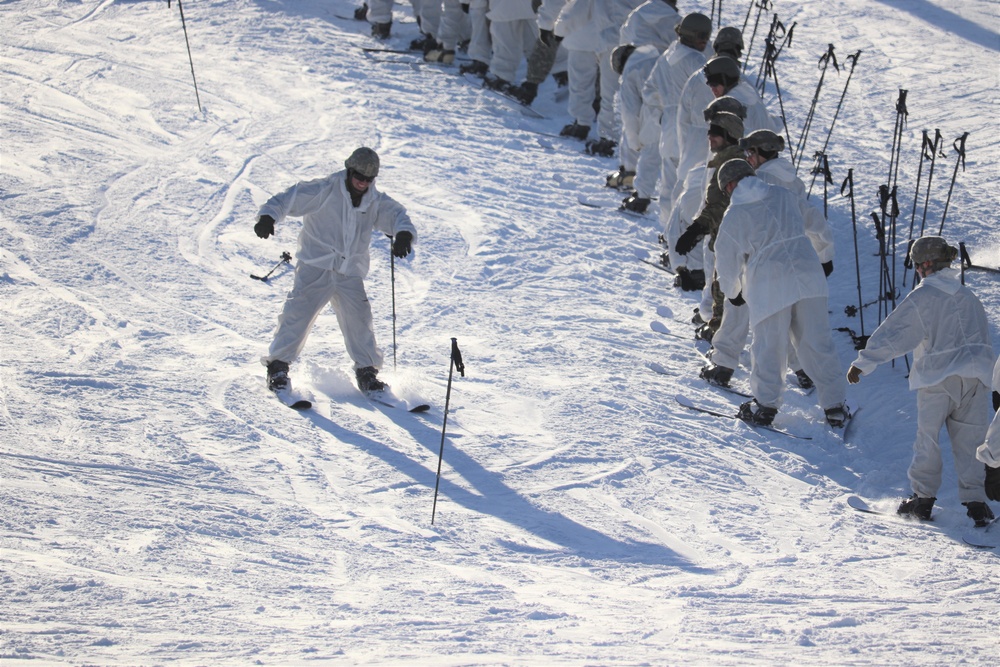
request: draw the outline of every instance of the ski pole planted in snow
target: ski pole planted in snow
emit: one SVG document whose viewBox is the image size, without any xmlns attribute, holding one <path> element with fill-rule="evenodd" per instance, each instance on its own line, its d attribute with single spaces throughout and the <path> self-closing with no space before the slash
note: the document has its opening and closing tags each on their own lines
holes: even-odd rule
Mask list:
<svg viewBox="0 0 1000 667">
<path fill-rule="evenodd" d="M 177 0 L 184 34 L 193 82 L 196 95 L 196 99 L 199 111 L 202 112 L 202 107 L 200 103 L 200 96 L 198 90 L 193 63 L 190 46 L 182 4 L 182 0 Z M 168 10 L 171 5 L 171 0 L 168 0 Z"/>
<path fill-rule="evenodd" d="M 835 112 L 832 119 L 821 151 L 826 153 L 832 135 L 833 129 L 842 107 L 858 58 L 860 57 L 861 52 L 860 50 L 853 54 L 847 57 L 846 60 L 851 62 L 851 67 Z M 812 189 L 816 180 L 814 175 L 808 191 L 808 195 L 811 195 Z"/>
<path fill-rule="evenodd" d="M 395 278 L 395 272 L 394 253 L 390 251 L 391 285 L 392 324 L 393 340 L 393 370 L 396 371 L 396 361 L 397 357 L 396 352 L 397 348 L 396 337 L 396 319 Z M 391 237 L 390 243 L 394 243 L 395 237 Z"/>
<path fill-rule="evenodd" d="M 938 235 L 942 234 L 952 194 L 959 168 L 965 169 L 966 147 L 966 143 L 969 133 L 965 132 L 962 136 L 955 140 L 953 146 L 958 154 L 956 163 L 946 199 L 944 210 L 939 228 Z"/>
<path fill-rule="evenodd" d="M 447 422 L 450 400 L 453 373 L 456 367 L 463 378 L 465 375 L 465 369 L 460 350 L 458 347 L 456 338 L 451 338 L 451 358 L 444 411 L 439 457 L 432 510 L 432 516 L 431 523 L 433 526 L 436 513 L 436 504 L 439 488 Z"/>
<path fill-rule="evenodd" d="M 857 313 L 860 317 L 862 338 L 866 339 L 863 312 L 864 305 L 862 295 L 857 229 L 857 220 L 855 204 L 854 188 L 853 169 L 849 169 L 847 178 L 843 182 L 840 195 L 849 197 L 851 205 L 851 213 L 853 232 L 854 248 L 856 271 L 858 303 Z M 851 315 L 850 310 L 846 314 Z"/>
<path fill-rule="evenodd" d="M 292 258 L 291 254 L 287 252 L 283 252 L 280 257 L 280 261 L 268 273 L 263 276 L 260 276 L 252 274 L 250 276 L 252 279 L 259 280 L 266 283 L 271 275 L 280 267 L 284 264 L 290 262 Z"/>
</svg>

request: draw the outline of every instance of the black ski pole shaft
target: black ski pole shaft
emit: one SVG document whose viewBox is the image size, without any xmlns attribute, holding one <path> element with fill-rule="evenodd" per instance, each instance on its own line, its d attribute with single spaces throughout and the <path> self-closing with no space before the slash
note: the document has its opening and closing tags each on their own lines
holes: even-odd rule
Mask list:
<svg viewBox="0 0 1000 667">
<path fill-rule="evenodd" d="M 923 208 L 922 220 L 918 236 L 922 236 L 925 230 L 931 190 L 936 163 L 936 159 L 940 153 L 940 145 L 943 140 L 943 136 L 941 135 L 940 131 L 936 129 L 935 136 L 932 149 L 931 162 L 928 174 L 927 186 Z"/>
<path fill-rule="evenodd" d="M 818 175 L 822 175 L 824 184 L 823 197 L 823 203 L 824 217 L 828 218 L 828 190 L 827 185 L 833 183 L 832 174 L 830 171 L 828 158 L 825 153 L 817 152 L 814 156 L 816 161 L 812 171 L 814 179 Z M 807 199 L 811 196 L 807 194 Z"/>
<path fill-rule="evenodd" d="M 198 89 L 190 46 L 182 4 L 182 0 L 177 0 L 184 35 L 194 87 L 199 112 L 202 112 L 202 107 L 200 101 L 200 95 Z M 170 8 L 171 0 L 168 0 L 168 9 Z"/>
<path fill-rule="evenodd" d="M 965 167 L 966 149 L 966 140 L 970 133 L 966 132 L 954 141 L 953 146 L 958 154 L 953 174 L 946 199 L 944 210 L 939 228 L 938 235 L 942 234 L 951 199 L 959 168 L 961 165 L 963 172 Z"/>
<path fill-rule="evenodd" d="M 906 258 L 904 264 L 903 285 L 906 286 L 908 269 L 910 268 L 909 251 L 913 241 L 913 233 L 915 225 L 915 218 L 919 197 L 922 175 L 923 166 L 927 153 L 927 149 L 931 142 L 927 130 L 922 130 L 922 137 L 921 151 L 916 180 L 916 188 L 911 213 L 911 217 L 908 235 L 908 244 Z"/>
<path fill-rule="evenodd" d="M 758 69 L 757 78 L 754 84 L 754 87 L 759 93 L 763 98 L 766 78 L 765 66 L 769 59 L 773 59 L 773 53 L 776 49 L 774 43 L 778 23 L 779 25 L 778 15 L 774 14 L 772 21 L 765 39 L 765 47 L 762 55 L 760 68 Z"/>
<path fill-rule="evenodd" d="M 850 83 L 852 75 L 858 59 L 860 56 L 861 52 L 860 50 L 846 58 L 851 61 L 851 67 L 840 98 L 829 128 L 822 148 L 822 152 L 826 152 L 830 142 L 834 126 L 837 120 L 847 93 L 848 87 Z M 815 182 L 815 176 L 810 184 L 809 193 L 811 194 L 812 188 Z"/>
<path fill-rule="evenodd" d="M 836 70 L 839 72 L 839 65 L 836 59 L 834 49 L 834 45 L 830 43 L 827 50 L 819 60 L 820 77 L 808 112 L 807 113 L 795 152 L 797 159 L 795 166 L 797 172 L 801 162 L 810 129 L 814 118 L 816 109 L 823 85 L 828 67 L 831 62 Z"/>
<path fill-rule="evenodd" d="M 249 275 L 252 279 L 259 280 L 263 282 L 267 282 L 270 276 L 282 265 L 291 261 L 292 258 L 289 252 L 283 252 L 280 257 L 280 261 L 266 274 L 263 276 L 258 276 L 253 274 Z"/>
<path fill-rule="evenodd" d="M 766 58 L 764 65 L 765 76 L 769 76 L 773 79 L 779 104 L 780 115 L 786 138 L 786 145 L 790 147 L 791 145 L 787 120 L 780 86 L 775 65 L 775 60 L 777 56 L 777 52 L 772 52 L 771 57 Z M 760 93 L 763 97 L 763 88 Z"/>
<path fill-rule="evenodd" d="M 858 248 L 857 219 L 855 205 L 853 169 L 849 169 L 848 175 L 842 185 L 841 191 L 842 197 L 844 194 L 844 189 L 848 190 L 847 195 L 850 201 L 856 271 L 857 291 L 859 307 L 858 310 L 860 318 L 862 337 L 865 333 L 865 329 L 863 315 L 863 304 L 860 267 L 860 257 Z"/>
<path fill-rule="evenodd" d="M 445 441 L 447 421 L 449 410 L 453 373 L 456 367 L 463 378 L 465 374 L 465 369 L 460 350 L 458 347 L 456 338 L 451 338 L 451 356 L 444 411 L 442 429 L 442 434 L 439 452 L 439 457 L 432 508 L 432 516 L 431 523 L 433 526 L 436 515 L 436 505 L 439 489 Z"/>
<path fill-rule="evenodd" d="M 753 44 L 759 25 L 761 14 L 764 10 L 770 8 L 770 0 L 758 0 L 756 5 L 758 10 L 756 15 L 751 37 L 748 44 L 744 62 L 743 65 L 743 69 L 745 72 L 749 62 L 750 54 L 752 50 Z"/>
<path fill-rule="evenodd" d="M 392 323 L 393 343 L 393 369 L 396 370 L 397 356 L 396 327 L 397 316 L 396 311 L 395 284 L 395 270 L 394 253 L 390 249 L 391 289 Z M 393 242 L 395 237 L 391 237 Z"/>
</svg>

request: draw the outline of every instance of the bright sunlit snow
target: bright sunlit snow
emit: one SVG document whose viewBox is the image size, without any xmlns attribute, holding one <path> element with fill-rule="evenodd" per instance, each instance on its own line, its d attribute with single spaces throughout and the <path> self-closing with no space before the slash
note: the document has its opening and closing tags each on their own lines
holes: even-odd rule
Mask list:
<svg viewBox="0 0 1000 667">
<path fill-rule="evenodd" d="M 848 443 L 826 426 L 816 399 L 790 386 L 775 424 L 812 440 L 799 440 L 685 409 L 674 397 L 732 412 L 741 399 L 704 384 L 690 320 L 696 297 L 671 286 L 674 277 L 638 260 L 657 260 L 659 221 L 614 211 L 623 195 L 603 186 L 618 160 L 584 155 L 580 142 L 553 137 L 570 119 L 552 78 L 541 87 L 534 118 L 447 68 L 419 63 L 419 55 L 363 53 L 376 43 L 348 0 L 188 0 L 183 7 L 202 110 L 198 106 L 177 2 L 25 0 L 0 3 L 0 198 L 0 664 L 243 665 L 351 664 L 436 665 L 994 665 L 998 654 L 999 549 L 977 550 L 962 542 L 972 525 L 959 504 L 950 454 L 932 525 L 855 512 L 845 500 L 855 494 L 890 512 L 909 491 L 907 476 L 916 408 L 902 358 L 848 389 L 858 413 Z M 795 34 L 776 64 L 791 136 L 797 139 L 817 87 L 820 58 L 833 43 L 842 70 L 827 71 L 806 153 L 820 149 L 848 76 L 847 55 L 861 52 L 830 142 L 829 212 L 838 245 L 830 297 L 831 325 L 862 334 L 861 320 L 844 310 L 859 303 L 851 207 L 840 186 L 853 170 L 865 334 L 878 325 L 879 257 L 872 214 L 888 172 L 899 90 L 909 91 L 899 170 L 897 281 L 904 295 L 902 259 L 912 220 L 936 234 L 948 200 L 944 236 L 965 243 L 975 265 L 1000 267 L 999 191 L 1000 6 L 988 0 L 776 0 L 764 17 L 750 57 L 756 69 L 772 12 Z M 295 246 L 299 220 L 288 219 L 268 241 L 252 232 L 259 204 L 297 181 L 328 175 L 360 144 L 381 154 L 380 188 L 407 206 L 421 236 L 414 256 L 395 262 L 396 352 L 393 366 L 392 282 L 387 238 L 375 239 L 368 288 L 387 365 L 382 374 L 399 395 L 432 404 L 424 416 L 374 406 L 359 393 L 333 312 L 321 315 L 291 378 L 317 396 L 314 411 L 294 413 L 266 391 L 261 363 L 292 276 L 287 264 L 259 282 Z M 971 269 L 964 277 L 990 313 L 995 349 L 1000 349 L 1000 274 Z M 915 196 L 922 131 L 943 135 L 927 208 Z M 435 523 L 430 524 L 453 337 L 463 352 L 467 375 L 453 374 Z M 404 50 L 418 34 L 409 3 L 398 3 L 389 47 Z M 724 24 L 743 27 L 749 2 L 724 2 Z M 844 372 L 855 355 L 849 331 L 833 332 Z M 680 0 L 681 11 L 710 11 L 713 2 Z M 952 142 L 969 132 L 963 169 Z M 775 86 L 768 83 L 766 102 L 779 113 Z M 749 358 L 735 378 L 746 385 Z"/>
</svg>

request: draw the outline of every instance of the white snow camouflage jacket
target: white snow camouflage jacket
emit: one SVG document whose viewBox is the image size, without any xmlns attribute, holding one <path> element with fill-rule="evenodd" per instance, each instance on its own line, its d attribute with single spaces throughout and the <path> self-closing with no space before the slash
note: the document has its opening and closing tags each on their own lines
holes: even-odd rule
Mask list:
<svg viewBox="0 0 1000 667">
<path fill-rule="evenodd" d="M 771 185 L 777 185 L 783 187 L 791 192 L 799 198 L 802 205 L 802 212 L 805 219 L 805 231 L 822 263 L 832 261 L 834 257 L 834 241 L 831 227 L 821 211 L 806 198 L 807 193 L 804 183 L 799 179 L 791 162 L 783 157 L 778 157 L 762 164 L 756 171 L 758 178 Z"/>
<path fill-rule="evenodd" d="M 968 378 L 977 378 L 987 386 L 991 384 L 994 358 L 985 308 L 971 290 L 961 284 L 957 268 L 947 268 L 930 275 L 902 300 L 871 335 L 865 349 L 861 350 L 853 365 L 867 375 L 880 364 L 912 352 L 914 361 L 909 376 L 910 389 L 933 386 L 953 375 Z"/>
<path fill-rule="evenodd" d="M 258 216 L 269 215 L 279 224 L 286 216 L 302 217 L 303 225 L 299 237 L 297 260 L 313 266 L 347 275 L 364 277 L 368 274 L 370 258 L 369 251 L 373 229 L 392 236 L 402 231 L 411 232 L 414 243 L 418 235 L 403 206 L 387 195 L 378 191 L 373 181 L 357 208 L 353 207 L 346 183 L 346 169 L 320 179 L 300 182 L 286 190 L 273 196 L 261 206 Z"/>
<path fill-rule="evenodd" d="M 784 188 L 767 184 L 755 176 L 748 176 L 740 181 L 732 194 L 730 205 L 723 217 L 715 243 L 716 267 L 720 288 L 727 297 L 732 297 L 742 292 L 748 307 L 752 326 L 803 299 L 828 296 L 827 282 L 818 256 L 805 232 L 805 223 L 799 198 Z"/>
<path fill-rule="evenodd" d="M 990 425 L 986 438 L 985 443 L 977 449 L 977 459 L 991 467 L 1000 467 L 1000 411 L 997 411 Z M 1000 392 L 1000 359 L 999 357 L 994 367 L 992 385 L 993 391 Z"/>
</svg>

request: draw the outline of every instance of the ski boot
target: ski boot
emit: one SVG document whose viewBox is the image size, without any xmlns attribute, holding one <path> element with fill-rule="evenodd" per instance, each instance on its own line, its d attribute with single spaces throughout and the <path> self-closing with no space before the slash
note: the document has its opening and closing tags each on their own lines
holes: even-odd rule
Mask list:
<svg viewBox="0 0 1000 667">
<path fill-rule="evenodd" d="M 375 367 L 369 366 L 370 367 L 359 368 L 355 370 L 357 382 L 360 390 L 364 393 L 369 393 L 383 391 L 389 386 L 377 378 L 378 371 Z"/>
<path fill-rule="evenodd" d="M 737 417 L 750 423 L 762 426 L 770 426 L 777 413 L 777 409 L 772 407 L 762 406 L 755 399 L 741 404 Z"/>
<path fill-rule="evenodd" d="M 730 388 L 730 381 L 734 373 L 733 369 L 713 363 L 702 368 L 699 374 L 701 378 L 705 379 L 710 384 Z"/>
<path fill-rule="evenodd" d="M 363 21 L 367 19 L 368 7 L 367 3 L 363 3 L 362 5 L 356 8 L 353 14 L 353 18 L 359 21 Z"/>
<path fill-rule="evenodd" d="M 560 132 L 560 136 L 584 140 L 586 139 L 590 131 L 590 126 L 581 125 L 574 121 L 574 122 L 568 125 L 564 126 Z"/>
<path fill-rule="evenodd" d="M 902 502 L 897 509 L 897 514 L 913 516 L 923 521 L 930 521 L 933 506 L 936 498 L 923 498 L 919 497 L 914 493 L 907 499 Z"/>
<path fill-rule="evenodd" d="M 985 527 L 991 523 L 995 517 L 991 509 L 985 502 L 976 501 L 962 503 L 967 509 L 967 516 L 973 519 L 976 527 Z"/>
<path fill-rule="evenodd" d="M 269 390 L 276 393 L 290 388 L 289 368 L 289 364 L 283 361 L 277 360 L 272 360 L 267 365 L 267 386 Z"/>
<path fill-rule="evenodd" d="M 801 389 L 808 390 L 814 388 L 814 383 L 804 370 L 801 369 L 794 371 L 798 384 Z"/>
<path fill-rule="evenodd" d="M 384 41 L 389 39 L 391 28 L 391 21 L 388 22 L 372 24 L 371 31 L 371 35 L 377 39 Z"/>
<path fill-rule="evenodd" d="M 511 83 L 498 77 L 487 74 L 484 78 L 483 83 L 483 87 L 503 93 L 507 93 L 511 87 Z"/>
<path fill-rule="evenodd" d="M 618 143 L 608 138 L 603 138 L 593 141 L 588 141 L 585 146 L 585 149 L 588 154 L 606 157 L 613 157 Z"/>
<path fill-rule="evenodd" d="M 524 81 L 519 85 L 510 87 L 509 92 L 512 96 L 526 106 L 530 106 L 536 97 L 538 90 L 538 84 L 530 81 Z"/>
<path fill-rule="evenodd" d="M 832 428 L 844 428 L 847 421 L 851 416 L 846 404 L 842 404 L 826 409 L 825 410 L 825 416 L 828 423 Z"/>
<path fill-rule="evenodd" d="M 425 62 L 439 63 L 447 65 L 453 64 L 455 57 L 455 50 L 440 48 L 435 48 L 425 53 L 424 58 Z"/>
<path fill-rule="evenodd" d="M 467 63 L 460 66 L 459 69 L 460 74 L 472 74 L 476 76 L 483 77 L 485 76 L 488 70 L 488 64 L 484 62 L 474 60 L 470 63 Z"/>
<path fill-rule="evenodd" d="M 623 200 L 620 209 L 633 212 L 639 214 L 644 214 L 649 206 L 651 199 L 639 196 L 634 192 Z"/>
</svg>

